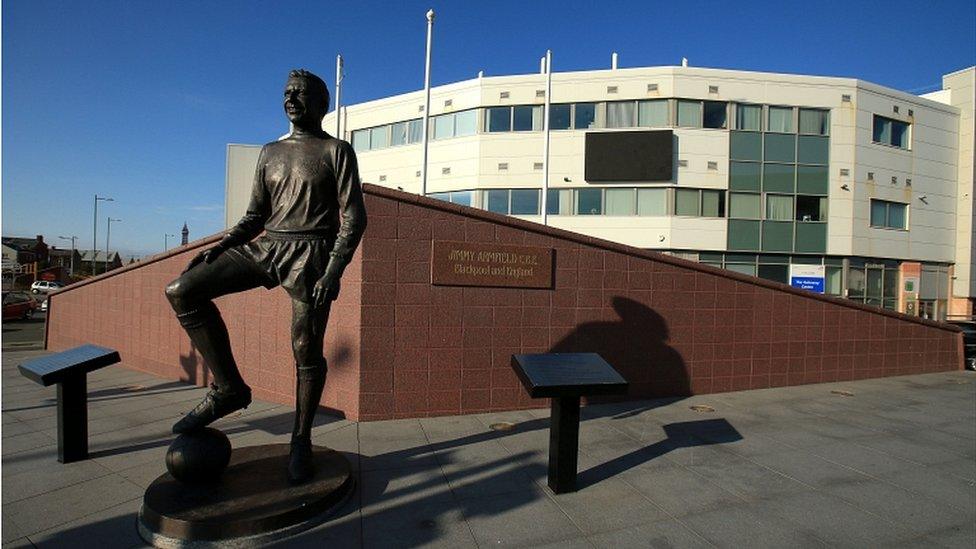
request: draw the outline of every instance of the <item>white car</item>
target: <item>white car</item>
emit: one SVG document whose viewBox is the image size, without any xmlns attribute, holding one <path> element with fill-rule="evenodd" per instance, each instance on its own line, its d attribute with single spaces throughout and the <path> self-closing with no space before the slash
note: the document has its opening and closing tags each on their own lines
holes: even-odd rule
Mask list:
<svg viewBox="0 0 976 549">
<path fill-rule="evenodd" d="M 35 294 L 42 293 L 46 294 L 60 289 L 65 286 L 59 282 L 39 280 L 34 282 L 31 286 L 31 292 Z"/>
</svg>

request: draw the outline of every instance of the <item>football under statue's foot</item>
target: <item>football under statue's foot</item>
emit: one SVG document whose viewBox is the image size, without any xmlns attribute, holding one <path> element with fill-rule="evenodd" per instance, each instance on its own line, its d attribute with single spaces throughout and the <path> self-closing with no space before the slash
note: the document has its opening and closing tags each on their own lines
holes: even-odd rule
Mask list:
<svg viewBox="0 0 976 549">
<path fill-rule="evenodd" d="M 315 476 L 314 459 L 311 440 L 293 439 L 291 445 L 288 468 L 288 479 L 291 484 L 300 484 L 310 480 Z"/>
<path fill-rule="evenodd" d="M 195 431 L 203 428 L 215 421 L 235 411 L 246 408 L 252 401 L 250 388 L 245 386 L 232 392 L 225 392 L 218 389 L 213 383 L 209 392 L 199 404 L 173 426 L 172 431 L 176 434 L 180 434 Z"/>
</svg>

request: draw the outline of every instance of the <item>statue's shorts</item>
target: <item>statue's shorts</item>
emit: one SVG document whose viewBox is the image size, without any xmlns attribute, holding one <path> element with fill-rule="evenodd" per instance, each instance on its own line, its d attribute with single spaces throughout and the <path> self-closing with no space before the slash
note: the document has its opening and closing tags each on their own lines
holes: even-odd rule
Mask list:
<svg viewBox="0 0 976 549">
<path fill-rule="evenodd" d="M 268 231 L 263 235 L 243 245 L 230 248 L 226 254 L 243 267 L 249 269 L 262 280 L 262 285 L 269 289 L 280 285 L 293 299 L 307 303 L 313 303 L 312 292 L 314 286 L 325 272 L 335 240 L 333 236 L 316 233 L 291 233 Z"/>
</svg>

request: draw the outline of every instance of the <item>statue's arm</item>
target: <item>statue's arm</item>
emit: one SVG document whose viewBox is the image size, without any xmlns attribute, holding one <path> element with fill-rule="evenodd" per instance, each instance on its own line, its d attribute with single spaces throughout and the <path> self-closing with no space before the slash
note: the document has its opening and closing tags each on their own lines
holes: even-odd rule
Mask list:
<svg viewBox="0 0 976 549">
<path fill-rule="evenodd" d="M 337 237 L 330 254 L 329 261 L 324 274 L 313 289 L 313 297 L 318 306 L 337 297 L 339 281 L 345 268 L 349 264 L 366 228 L 367 218 L 355 152 L 349 144 L 340 140 L 336 148 L 334 162 L 337 185 L 337 195 L 341 221 Z"/>
</svg>

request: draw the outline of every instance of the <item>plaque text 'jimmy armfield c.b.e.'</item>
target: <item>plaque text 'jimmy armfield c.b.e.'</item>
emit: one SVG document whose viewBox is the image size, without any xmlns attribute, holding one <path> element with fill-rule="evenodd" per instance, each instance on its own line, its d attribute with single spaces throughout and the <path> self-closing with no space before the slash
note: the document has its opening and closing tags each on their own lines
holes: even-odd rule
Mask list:
<svg viewBox="0 0 976 549">
<path fill-rule="evenodd" d="M 505 245 L 490 243 L 473 243 L 442 241 L 432 241 L 431 281 L 433 285 L 532 288 L 553 288 L 553 249 L 549 248 Z"/>
</svg>

